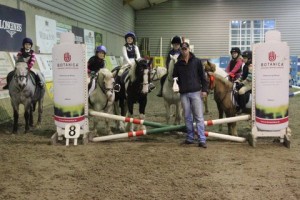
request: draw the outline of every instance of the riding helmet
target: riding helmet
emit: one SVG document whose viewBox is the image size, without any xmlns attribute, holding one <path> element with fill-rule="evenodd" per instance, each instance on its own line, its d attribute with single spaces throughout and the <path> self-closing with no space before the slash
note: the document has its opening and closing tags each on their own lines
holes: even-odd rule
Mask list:
<svg viewBox="0 0 300 200">
<path fill-rule="evenodd" d="M 30 43 L 32 47 L 33 45 L 32 39 L 28 38 L 24 38 L 22 44 L 23 48 L 25 43 Z"/>
<path fill-rule="evenodd" d="M 232 54 L 234 52 L 238 53 L 240 56 L 241 52 L 240 49 L 237 47 L 232 47 L 231 51 L 229 52 Z"/>
<path fill-rule="evenodd" d="M 180 37 L 178 36 L 174 36 L 171 41 L 171 44 L 181 44 L 182 42 Z"/>
<path fill-rule="evenodd" d="M 242 57 L 249 58 L 247 59 L 252 59 L 252 51 L 248 50 L 247 50 L 242 53 Z"/>
<path fill-rule="evenodd" d="M 95 52 L 96 54 L 101 51 L 105 53 L 106 55 L 107 52 L 106 47 L 103 45 L 99 45 L 101 46 L 97 46 L 95 50 Z"/>
<path fill-rule="evenodd" d="M 128 37 L 132 37 L 135 42 L 136 37 L 135 33 L 131 32 L 129 32 L 125 34 L 125 42 Z"/>
</svg>

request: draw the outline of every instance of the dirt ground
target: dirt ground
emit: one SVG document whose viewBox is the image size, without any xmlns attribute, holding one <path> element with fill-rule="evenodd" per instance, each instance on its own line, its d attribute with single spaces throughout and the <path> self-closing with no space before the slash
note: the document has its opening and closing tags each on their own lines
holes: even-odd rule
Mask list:
<svg viewBox="0 0 300 200">
<path fill-rule="evenodd" d="M 67 147 L 62 143 L 55 146 L 49 144 L 51 135 L 55 132 L 55 126 L 52 118 L 53 112 L 53 106 L 45 108 L 42 129 L 33 129 L 31 133 L 14 135 L 10 133 L 12 129 L 12 122 L 1 124 L 0 137 L 0 199 L 35 200 L 69 199 L 78 200 L 152 199 L 166 200 L 175 199 L 218 199 L 223 200 L 282 199 L 295 200 L 300 199 L 300 138 L 299 105 L 300 96 L 290 98 L 290 128 L 292 129 L 291 148 L 286 148 L 280 143 L 275 143 L 273 138 L 259 138 L 255 149 L 246 142 L 242 143 L 231 142 L 218 139 L 208 138 L 208 149 L 199 148 L 195 145 L 187 146 L 180 145 L 185 136 L 174 133 L 166 133 L 143 136 L 137 140 L 131 139 L 125 139 L 99 143 L 90 143 L 86 145 L 71 146 Z M 164 114 L 163 99 L 156 97 L 157 90 L 149 94 L 148 103 L 146 111 L 146 120 L 164 123 L 165 119 Z M 210 95 L 209 104 L 211 113 L 205 116 L 205 120 L 217 118 L 215 103 Z M 250 131 L 249 122 L 239 122 L 238 129 L 239 135 L 246 136 Z M 21 130 L 25 129 L 23 117 L 20 117 Z M 218 127 L 207 127 L 207 130 L 218 132 Z M 222 133 L 226 133 L 225 125 Z"/>
</svg>

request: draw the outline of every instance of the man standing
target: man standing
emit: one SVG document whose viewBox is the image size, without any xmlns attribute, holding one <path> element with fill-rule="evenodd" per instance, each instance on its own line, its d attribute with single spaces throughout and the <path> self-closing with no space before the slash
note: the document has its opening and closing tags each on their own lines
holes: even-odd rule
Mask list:
<svg viewBox="0 0 300 200">
<path fill-rule="evenodd" d="M 202 97 L 207 97 L 207 82 L 205 76 L 204 69 L 200 59 L 196 58 L 194 54 L 190 52 L 189 44 L 184 41 L 181 45 L 181 53 L 178 58 L 178 62 L 174 65 L 173 77 L 178 77 L 178 83 L 181 102 L 184 111 L 185 123 L 187 130 L 187 137 L 183 144 L 193 144 L 194 138 L 194 130 L 193 121 L 197 122 L 196 123 L 196 129 L 199 143 L 199 147 L 207 148 L 206 141 L 205 133 L 204 131 L 205 127 L 204 122 L 202 103 Z"/>
</svg>

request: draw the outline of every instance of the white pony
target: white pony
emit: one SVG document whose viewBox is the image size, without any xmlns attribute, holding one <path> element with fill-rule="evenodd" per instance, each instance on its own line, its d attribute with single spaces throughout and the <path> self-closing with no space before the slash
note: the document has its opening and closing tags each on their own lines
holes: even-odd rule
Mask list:
<svg viewBox="0 0 300 200">
<path fill-rule="evenodd" d="M 114 89 L 115 83 L 113 73 L 111 72 L 106 68 L 103 68 L 99 70 L 96 82 L 96 88 L 90 93 L 89 100 L 89 107 L 94 110 L 99 112 L 112 113 L 113 109 L 113 105 L 115 100 L 115 93 Z M 110 135 L 114 133 L 111 130 L 110 124 L 110 120 L 106 119 L 105 120 L 106 126 L 105 130 L 106 134 Z M 96 134 L 97 134 L 97 127 L 99 122 L 99 118 L 93 117 L 93 129 Z"/>
<path fill-rule="evenodd" d="M 166 67 L 156 67 L 152 69 L 150 73 L 150 77 L 151 81 L 155 81 L 160 80 L 166 73 L 167 75 L 167 71 Z"/>
<path fill-rule="evenodd" d="M 166 111 L 166 120 L 167 124 L 170 124 L 170 120 L 171 116 L 170 112 L 171 108 L 171 105 L 175 105 L 175 124 L 180 124 L 180 122 L 182 118 L 182 110 L 180 98 L 180 94 L 179 93 L 175 93 L 172 88 L 173 88 L 173 84 L 174 82 L 172 74 L 173 74 L 174 66 L 177 61 L 178 55 L 170 55 L 171 59 L 169 65 L 167 76 L 163 86 L 162 95 L 164 99 L 164 103 Z"/>
</svg>

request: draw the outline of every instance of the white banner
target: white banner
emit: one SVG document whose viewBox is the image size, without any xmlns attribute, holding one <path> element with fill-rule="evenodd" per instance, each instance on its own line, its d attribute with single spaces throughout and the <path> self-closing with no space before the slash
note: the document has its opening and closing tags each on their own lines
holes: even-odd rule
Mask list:
<svg viewBox="0 0 300 200">
<path fill-rule="evenodd" d="M 64 43 L 59 45 L 55 45 L 53 49 L 53 77 L 54 99 L 54 117 L 56 126 L 61 128 L 65 128 L 65 125 L 69 123 L 79 123 L 80 125 L 84 125 L 84 119 L 86 99 L 86 95 L 87 85 L 86 83 L 87 73 L 85 45 L 79 44 L 74 44 Z"/>
<path fill-rule="evenodd" d="M 38 64 L 40 70 L 43 75 L 44 75 L 46 83 L 47 82 L 51 82 L 53 80 L 52 63 L 52 55 L 45 55 L 37 54 L 36 56 L 36 60 Z"/>
<path fill-rule="evenodd" d="M 95 42 L 94 31 L 89 30 L 85 29 L 84 30 L 84 43 L 86 44 L 87 52 L 87 58 L 89 58 L 95 55 Z"/>
<path fill-rule="evenodd" d="M 36 32 L 36 40 L 37 44 L 36 44 L 39 48 L 39 52 L 36 53 L 50 53 L 52 52 L 52 48 L 56 43 L 57 42 L 56 35 L 56 21 L 52 19 L 51 19 L 36 15 L 35 17 L 35 21 L 36 27 L 35 26 Z"/>
<path fill-rule="evenodd" d="M 72 26 L 70 25 L 65 24 L 58 22 L 56 24 L 56 32 L 57 44 L 61 43 L 60 42 L 60 34 L 64 32 L 72 32 Z"/>
<path fill-rule="evenodd" d="M 256 97 L 255 106 L 255 111 L 256 117 L 255 119 L 257 127 L 262 130 L 280 130 L 286 128 L 288 125 L 288 115 L 289 93 L 289 75 L 290 65 L 289 48 L 285 42 L 277 41 L 267 41 L 267 35 L 266 37 L 266 43 L 256 44 L 254 46 L 254 57 L 255 79 L 255 99 Z"/>
<path fill-rule="evenodd" d="M 9 97 L 9 95 L 8 90 L 4 90 L 1 88 L 7 84 L 6 81 L 7 74 L 11 71 L 14 70 L 14 67 L 11 61 L 9 54 L 6 52 L 0 51 L 0 99 L 1 99 Z"/>
</svg>

